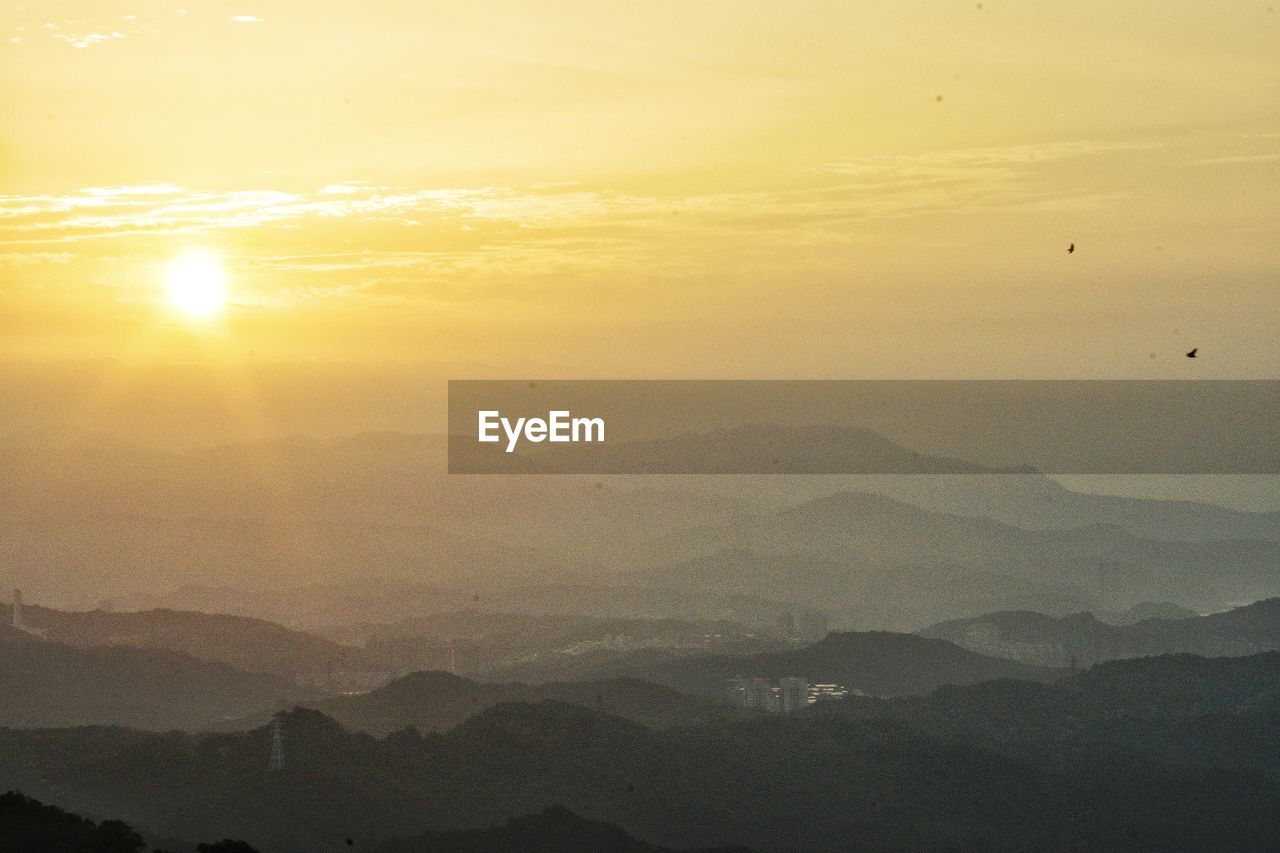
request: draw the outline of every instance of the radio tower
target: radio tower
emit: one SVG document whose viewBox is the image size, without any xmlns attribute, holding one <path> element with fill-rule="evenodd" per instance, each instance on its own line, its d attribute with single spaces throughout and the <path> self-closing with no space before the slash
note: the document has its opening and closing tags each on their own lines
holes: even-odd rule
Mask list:
<svg viewBox="0 0 1280 853">
<path fill-rule="evenodd" d="M 13 596 L 12 615 L 12 628 L 25 632 L 25 627 L 22 614 L 22 604 L 21 591 L 15 588 Z"/>
<path fill-rule="evenodd" d="M 283 732 L 283 715 L 278 715 L 273 718 L 272 725 L 272 744 L 268 767 L 269 771 L 281 771 L 284 767 Z"/>
</svg>

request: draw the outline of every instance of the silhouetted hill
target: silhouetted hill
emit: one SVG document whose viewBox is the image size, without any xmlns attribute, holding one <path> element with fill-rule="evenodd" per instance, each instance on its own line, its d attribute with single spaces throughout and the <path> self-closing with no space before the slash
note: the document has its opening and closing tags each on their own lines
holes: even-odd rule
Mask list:
<svg viewBox="0 0 1280 853">
<path fill-rule="evenodd" d="M 622 678 L 590 682 L 557 682 L 539 685 L 483 683 L 442 672 L 418 672 L 398 679 L 367 694 L 334 699 L 324 705 L 324 710 L 347 726 L 381 734 L 411 726 L 423 731 L 448 729 L 486 708 L 509 702 L 535 702 L 550 699 L 596 709 L 654 727 L 665 727 L 703 722 L 722 715 L 722 711 L 706 701 L 692 698 L 669 688 L 636 679 Z"/>
<path fill-rule="evenodd" d="M 614 825 L 585 819 L 565 808 L 552 806 L 537 814 L 508 819 L 504 825 L 492 828 L 433 833 L 387 843 L 378 848 L 378 853 L 536 853 L 651 853 L 673 853 L 671 848 L 654 846 L 634 838 Z M 690 853 L 751 853 L 746 847 L 703 848 Z"/>
<path fill-rule="evenodd" d="M 203 661 L 178 652 L 118 646 L 81 649 L 10 632 L 0 638 L 0 725 L 38 727 L 101 724 L 124 725 L 152 729 L 207 727 L 267 711 L 292 693 L 291 687 L 269 675 L 243 672 L 225 664 Z"/>
<path fill-rule="evenodd" d="M 1148 619 L 1122 626 L 1106 624 L 1086 612 L 1057 618 L 1034 612 L 998 612 L 983 616 L 940 623 L 919 632 L 925 636 L 946 639 L 976 652 L 1040 665 L 1069 666 L 1074 659 L 1081 666 L 1104 660 L 1177 653 L 1188 653 L 1214 657 L 1253 654 L 1280 649 L 1280 598 L 1273 598 L 1220 613 L 1176 619 Z"/>
<path fill-rule="evenodd" d="M 297 675 L 323 673 L 335 667 L 351 664 L 359 650 L 262 620 L 232 615 L 163 609 L 130 612 L 94 611 L 65 611 L 32 605 L 23 608 L 24 622 L 28 627 L 41 632 L 44 638 L 81 648 L 100 646 L 123 646 L 167 649 L 184 653 L 203 660 L 224 662 L 247 672 L 271 673 L 287 679 Z M 12 606 L 2 606 L 0 618 L 8 622 L 11 618 Z"/>
<path fill-rule="evenodd" d="M 1280 654 L 1269 653 L 1247 657 L 1210 659 L 1188 655 L 1170 655 L 1105 663 L 1050 685 L 1008 680 L 942 688 L 928 696 L 885 700 L 855 699 L 811 706 L 806 714 L 862 719 L 894 718 L 943 740 L 985 745 L 1003 753 L 1081 772 L 1112 765 L 1118 757 L 1139 756 L 1166 766 L 1234 768 L 1280 779 Z"/>
<path fill-rule="evenodd" d="M 0 849 L 8 853 L 136 853 L 144 847 L 143 838 L 120 821 L 104 821 L 96 823 L 24 796 L 17 792 L 0 793 Z"/>
<path fill-rule="evenodd" d="M 586 819 L 563 807 L 551 806 L 538 813 L 510 818 L 501 826 L 423 834 L 378 845 L 375 853 L 677 853 L 671 848 L 655 846 L 636 839 L 612 824 Z M 149 848 L 140 834 L 120 820 L 92 821 L 12 791 L 0 795 L 0 849 L 8 853 L 140 853 Z M 196 844 L 196 853 L 258 853 L 257 848 L 240 841 L 225 839 L 220 842 Z M 693 849 L 687 853 L 752 853 L 746 847 Z M 342 839 L 347 848 L 356 847 L 356 839 Z M 362 843 L 359 849 L 371 849 Z"/>
<path fill-rule="evenodd" d="M 1064 680 L 1060 687 L 1077 692 L 1085 705 L 1111 713 L 1131 715 L 1165 715 L 1173 713 L 1190 716 L 1264 709 L 1280 711 L 1280 652 L 1270 652 L 1245 657 L 1211 658 L 1188 654 L 1165 655 L 1105 662 Z"/>
<path fill-rule="evenodd" d="M 1098 614 L 1101 619 L 1108 624 L 1120 626 L 1131 625 L 1149 619 L 1182 619 L 1195 617 L 1200 615 L 1195 611 L 1171 602 L 1141 602 L 1123 610 L 1116 612 L 1103 612 Z"/>
<path fill-rule="evenodd" d="M 0 781 L 78 811 L 113 815 L 167 836 L 194 838 L 240 837 L 271 853 L 339 849 L 347 836 L 366 846 L 415 835 L 489 826 L 557 804 L 656 845 L 680 848 L 747 844 L 763 850 L 940 849 L 1096 850 L 1269 849 L 1280 836 L 1276 775 L 1200 748 L 1189 761 L 1167 719 L 1133 715 L 1090 724 L 1077 735 L 1029 732 L 1025 741 L 959 735 L 959 729 L 931 731 L 932 722 L 901 711 L 942 699 L 884 700 L 873 718 L 759 719 L 657 731 L 581 707 L 552 702 L 496 705 L 443 735 L 423 736 L 409 729 L 380 739 L 348 731 L 316 712 L 299 709 L 284 716 L 285 769 L 266 770 L 271 738 L 268 729 L 221 735 L 158 734 L 102 729 L 0 731 Z M 1275 727 L 1253 712 L 1192 718 L 1200 745 L 1218 744 L 1247 723 L 1269 735 Z"/>
<path fill-rule="evenodd" d="M 1209 715 L 1280 711 L 1280 653 L 1271 652 L 1238 658 L 1206 658 L 1194 655 L 1165 655 L 1107 662 L 1048 684 L 1003 680 L 942 688 L 923 699 L 902 699 L 899 707 L 946 707 L 945 716 L 954 717 L 959 707 L 998 722 L 1011 714 L 1036 716 L 1041 724 L 1053 717 L 1100 721 L 1130 717 L 1146 719 L 1203 717 Z M 1027 734 L 1036 738 L 1047 734 L 1049 727 L 1027 727 Z M 890 706 L 863 702 L 877 714 Z M 845 711 L 859 706 L 859 699 L 846 705 Z M 817 710 L 839 709 L 829 704 Z"/>
<path fill-rule="evenodd" d="M 912 635 L 886 632 L 832 633 L 816 644 L 793 650 L 745 656 L 697 656 L 668 661 L 636 672 L 637 677 L 647 678 L 696 695 L 717 695 L 723 692 L 725 679 L 738 676 L 771 678 L 802 677 L 812 682 L 835 682 L 871 695 L 884 696 L 927 693 L 945 684 L 966 684 L 1000 678 L 1018 678 L 1044 682 L 1058 677 L 1060 671 L 984 656 L 947 642 Z"/>
</svg>

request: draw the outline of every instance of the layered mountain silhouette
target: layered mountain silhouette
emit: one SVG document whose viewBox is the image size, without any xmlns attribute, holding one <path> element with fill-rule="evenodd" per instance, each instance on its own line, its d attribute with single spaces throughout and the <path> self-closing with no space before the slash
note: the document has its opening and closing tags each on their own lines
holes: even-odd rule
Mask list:
<svg viewBox="0 0 1280 853">
<path fill-rule="evenodd" d="M 428 843 L 453 830 L 492 826 L 557 805 L 595 821 L 605 821 L 650 844 L 678 848 L 742 845 L 774 850 L 1018 848 L 1044 850 L 1117 849 L 1267 850 L 1280 835 L 1276 692 L 1280 676 L 1274 656 L 1224 660 L 1178 657 L 1116 662 L 1054 684 L 1006 680 L 943 689 L 929 696 L 822 703 L 800 718 L 720 721 L 659 731 L 581 706 L 553 702 L 501 704 L 483 711 L 442 735 L 400 730 L 381 739 L 350 731 L 319 712 L 298 709 L 283 716 L 284 769 L 267 769 L 272 733 L 266 728 L 231 734 L 159 734 L 118 729 L 0 730 L 0 783 L 78 812 L 113 816 L 171 838 L 237 837 L 272 853 L 336 848 L 348 836 L 367 846 L 429 833 Z"/>
<path fill-rule="evenodd" d="M 1008 602 L 1012 608 L 1062 613 L 1087 609 L 1104 600 L 1107 608 L 1154 599 L 1179 601 L 1203 609 L 1217 609 L 1229 602 L 1267 597 L 1280 585 L 1280 541 L 1171 541 L 1141 538 L 1113 524 L 1066 530 L 1029 530 L 970 516 L 932 512 L 879 495 L 838 492 L 785 510 L 686 530 L 655 539 L 645 552 L 653 567 L 630 573 L 629 581 L 684 590 L 715 588 L 755 596 L 766 590 L 803 606 L 824 606 L 843 612 L 855 621 L 915 628 L 996 602 Z"/>
<path fill-rule="evenodd" d="M 1247 512 L 1206 502 L 1128 497 L 1077 492 L 1038 472 L 991 475 L 948 476 L 867 476 L 851 478 L 837 487 L 882 494 L 932 511 L 987 518 L 1006 524 L 1031 529 L 1068 529 L 1100 525 L 1117 525 L 1139 537 L 1180 541 L 1193 540 L 1280 540 L 1280 512 Z"/>
<path fill-rule="evenodd" d="M 237 608 L 196 603 L 199 596 L 137 604 L 133 608 L 219 609 L 297 626 L 319 626 L 344 609 L 304 596 L 263 594 L 264 576 L 276 590 L 347 585 L 376 578 L 440 587 L 461 599 L 537 586 L 616 586 L 625 571 L 655 572 L 732 549 L 796 559 L 822 556 L 833 534 L 815 517 L 812 544 L 794 535 L 774 548 L 731 529 L 772 528 L 775 515 L 804 511 L 801 505 L 822 492 L 876 491 L 934 512 L 920 529 L 921 540 L 934 539 L 936 515 L 990 516 L 1010 531 L 981 547 L 971 531 L 952 560 L 936 542 L 886 542 L 891 555 L 914 557 L 900 594 L 887 587 L 864 608 L 851 603 L 865 588 L 836 599 L 855 625 L 915 629 L 938 620 L 998 609 L 1038 609 L 1057 614 L 1164 599 L 1205 611 L 1274 594 L 1273 580 L 1255 575 L 1272 557 L 1265 542 L 1280 539 L 1280 516 L 1179 501 L 1148 501 L 1075 493 L 1035 473 L 837 477 L 593 477 L 449 478 L 445 473 L 445 442 L 439 437 L 379 433 L 338 441 L 291 440 L 167 454 L 110 442 L 55 451 L 0 451 L 0 476 L 9 486 L 0 497 L 0 555 L 17 585 L 32 588 L 38 600 L 75 600 L 91 606 L 102 599 L 193 584 L 249 590 Z M 1096 558 L 1132 569 L 1117 573 L 1116 601 L 1101 602 L 1087 562 Z M 870 441 L 887 454 L 883 440 L 863 435 L 832 441 L 834 452 L 853 452 Z M 789 588 L 757 589 L 754 599 L 797 604 Z M 704 590 L 702 604 L 686 601 L 682 613 L 706 616 L 721 612 Z M 943 570 L 958 598 L 948 603 L 929 590 Z M 873 575 L 889 561 L 864 553 L 849 557 Z M 82 577 L 112 577 L 112 589 L 91 592 Z M 1031 554 L 1045 553 L 1043 571 L 1031 572 Z M 1062 566 L 1067 556 L 1084 558 L 1085 565 Z M 659 588 L 688 595 L 682 586 L 662 583 Z M 846 590 L 860 582 L 855 571 Z"/>
<path fill-rule="evenodd" d="M 695 695 L 722 695 L 726 680 L 737 676 L 769 678 L 800 677 L 812 682 L 837 683 L 875 697 L 927 693 L 947 684 L 966 684 L 1003 678 L 1016 678 L 1037 681 L 1051 681 L 1061 675 L 1059 670 L 1022 664 L 978 654 L 948 642 L 910 635 L 885 632 L 833 633 L 814 645 L 787 651 L 744 656 L 698 656 L 683 658 L 640 669 L 634 674 Z"/>
<path fill-rule="evenodd" d="M 586 819 L 563 807 L 553 806 L 535 814 L 510 819 L 501 826 L 485 829 L 461 830 L 439 833 L 430 833 L 381 845 L 377 853 L 533 853 L 641 853 L 675 853 L 671 848 L 655 846 L 636 839 L 612 824 Z M 689 853 L 752 853 L 747 847 L 700 848 Z"/>
<path fill-rule="evenodd" d="M 1118 755 L 1139 755 L 1170 767 L 1230 767 L 1257 772 L 1272 780 L 1280 777 L 1280 654 L 1272 652 L 1248 657 L 1211 659 L 1193 655 L 1168 655 L 1105 663 L 1052 684 L 1007 680 L 943 688 L 928 696 L 888 700 L 855 699 L 812 706 L 811 714 L 859 719 L 898 719 L 943 740 L 986 745 L 1003 752 L 1081 769 L 1110 767 Z"/>
<path fill-rule="evenodd" d="M 1209 656 L 1245 655 L 1280 650 L 1280 598 L 1273 598 L 1219 613 L 1174 619 L 1151 618 L 1120 626 L 1106 624 L 1087 612 L 1058 617 L 1025 611 L 1008 611 L 940 623 L 921 631 L 924 636 L 940 638 L 980 653 L 1041 665 L 1055 666 L 1088 665 L 1099 661 L 1183 652 Z"/>
<path fill-rule="evenodd" d="M 54 806 L 44 804 L 16 792 L 0 793 L 0 848 L 11 853 L 138 853 L 145 843 L 139 834 L 122 822 L 109 820 L 97 822 L 66 812 Z"/>
<path fill-rule="evenodd" d="M 539 685 L 483 683 L 442 672 L 419 672 L 398 679 L 367 694 L 339 698 L 324 704 L 324 710 L 347 726 L 383 735 L 410 725 L 422 731 L 444 730 L 457 725 L 473 715 L 492 706 L 516 701 L 529 702 L 553 700 L 595 709 L 657 728 L 698 723 L 726 716 L 727 710 L 675 690 L 638 679 L 624 678 L 587 682 L 559 682 Z"/>
<path fill-rule="evenodd" d="M 648 844 L 633 837 L 613 825 L 584 818 L 563 807 L 551 806 L 538 813 L 511 818 L 501 825 L 484 828 L 426 833 L 377 845 L 377 853 L 567 853 L 673 853 L 673 849 Z M 0 848 L 9 853 L 138 853 L 150 847 L 139 833 L 122 821 L 108 820 L 95 822 L 15 792 L 0 794 Z M 196 853 L 260 853 L 256 848 L 240 840 L 224 839 L 218 842 L 197 844 Z M 752 853 L 745 847 L 699 849 L 687 853 Z M 355 839 L 341 839 L 348 849 L 356 846 Z"/>
<path fill-rule="evenodd" d="M 299 694 L 290 685 L 270 675 L 244 672 L 222 663 L 205 661 L 168 649 L 115 646 L 82 649 L 60 643 L 35 639 L 7 628 L 0 637 L 0 725 L 40 727 L 87 725 L 118 725 L 160 730 L 210 727 L 262 713 Z"/>
<path fill-rule="evenodd" d="M 231 615 L 162 609 L 128 612 L 104 611 L 67 611 L 29 605 L 23 609 L 24 623 L 46 639 L 81 648 L 100 646 L 123 646 L 166 649 L 183 653 L 202 660 L 222 662 L 248 672 L 271 673 L 287 679 L 302 674 L 324 673 L 334 667 L 351 664 L 359 651 L 304 632 L 293 631 L 267 621 Z M 12 607 L 0 605 L 0 617 L 6 624 L 11 620 Z"/>
</svg>

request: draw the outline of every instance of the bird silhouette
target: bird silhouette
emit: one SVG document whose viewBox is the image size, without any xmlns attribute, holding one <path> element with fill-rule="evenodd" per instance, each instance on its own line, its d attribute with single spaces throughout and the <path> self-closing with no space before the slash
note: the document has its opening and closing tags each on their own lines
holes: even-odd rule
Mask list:
<svg viewBox="0 0 1280 853">
<path fill-rule="evenodd" d="M 1189 358 L 1197 358 L 1198 346 L 1185 354 Z"/>
<path fill-rule="evenodd" d="M 1075 249 L 1075 245 L 1072 242 L 1069 246 L 1068 251 L 1067 249 L 1068 254 L 1074 253 Z"/>
</svg>

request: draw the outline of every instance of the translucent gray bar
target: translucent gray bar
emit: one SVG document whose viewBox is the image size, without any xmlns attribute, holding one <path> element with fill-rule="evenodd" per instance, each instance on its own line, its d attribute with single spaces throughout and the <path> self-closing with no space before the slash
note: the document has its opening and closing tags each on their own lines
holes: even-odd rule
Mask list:
<svg viewBox="0 0 1280 853">
<path fill-rule="evenodd" d="M 465 380 L 449 382 L 450 473 L 601 474 L 758 474 L 762 473 L 859 474 L 1040 472 L 1070 474 L 1280 474 L 1280 382 L 1269 380 L 930 380 L 734 381 Z M 480 441 L 480 412 L 499 413 L 485 416 L 497 441 Z M 603 421 L 603 440 L 596 440 L 595 420 Z"/>
</svg>

